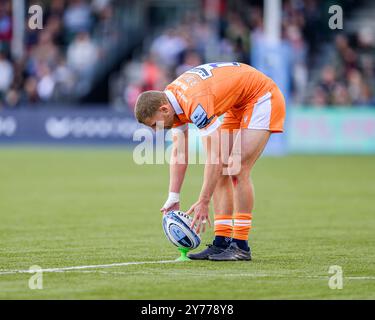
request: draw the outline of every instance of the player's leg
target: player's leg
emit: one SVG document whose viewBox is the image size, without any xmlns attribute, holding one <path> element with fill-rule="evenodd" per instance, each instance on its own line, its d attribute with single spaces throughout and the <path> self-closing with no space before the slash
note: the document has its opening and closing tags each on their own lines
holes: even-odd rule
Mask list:
<svg viewBox="0 0 375 320">
<path fill-rule="evenodd" d="M 208 247 L 200 252 L 196 253 L 189 253 L 188 258 L 195 260 L 207 260 L 210 255 L 222 253 L 230 245 L 233 231 L 233 194 L 231 178 L 228 174 L 223 174 L 218 181 L 213 196 L 214 220 L 214 230 L 215 236 L 212 245 L 208 245 Z M 230 156 L 234 140 L 232 130 L 222 129 L 221 130 L 221 155 L 224 166 L 227 166 Z"/>
<path fill-rule="evenodd" d="M 285 116 L 285 101 L 283 95 L 276 85 L 253 105 L 248 106 L 243 115 L 243 120 L 241 124 L 241 134 L 235 141 L 232 152 L 233 156 L 239 155 L 241 162 L 241 171 L 237 174 L 233 175 L 234 189 L 234 240 L 240 248 L 247 249 L 247 238 L 251 227 L 252 213 L 254 205 L 254 188 L 250 176 L 253 166 L 263 151 L 270 137 L 271 133 L 276 132 L 282 132 Z"/>
<path fill-rule="evenodd" d="M 226 248 L 228 247 L 231 241 L 233 230 L 233 209 L 234 205 L 233 198 L 233 191 L 231 177 L 225 173 L 232 149 L 234 139 L 233 137 L 234 133 L 230 130 L 221 129 L 221 157 L 223 164 L 223 170 L 224 174 L 222 174 L 217 183 L 213 196 L 214 220 L 214 226 L 215 238 L 213 244 L 219 247 Z"/>
<path fill-rule="evenodd" d="M 207 260 L 210 255 L 222 253 L 230 245 L 233 231 L 233 194 L 231 178 L 229 175 L 225 174 L 219 178 L 213 195 L 214 219 L 214 227 L 215 237 L 212 244 L 208 245 L 208 247 L 200 252 L 196 253 L 189 253 L 188 258 L 195 260 Z M 232 149 L 234 138 L 233 128 L 238 128 L 241 122 L 230 113 L 226 113 L 220 132 L 221 136 L 221 157 L 224 167 L 226 167 L 228 163 Z"/>
<path fill-rule="evenodd" d="M 254 205 L 254 187 L 251 178 L 251 172 L 257 160 L 263 151 L 269 139 L 271 133 L 266 130 L 262 130 L 242 129 L 240 138 L 233 148 L 235 152 L 241 152 L 241 170 L 239 173 L 232 176 L 234 193 L 234 229 L 233 242 L 236 242 L 239 247 L 244 250 L 248 250 L 248 236 L 251 228 L 252 216 Z"/>
<path fill-rule="evenodd" d="M 264 149 L 269 139 L 271 133 L 266 130 L 261 130 L 241 129 L 235 140 L 232 151 L 233 160 L 238 154 L 240 163 L 240 170 L 231 176 L 233 184 L 234 214 L 234 218 L 233 237 L 231 246 L 227 251 L 220 254 L 210 256 L 209 260 L 251 260 L 251 253 L 248 244 L 248 238 L 251 227 L 252 217 L 252 212 L 254 204 L 254 190 L 250 175 L 252 168 Z"/>
<path fill-rule="evenodd" d="M 234 203 L 234 224 L 233 241 L 230 247 L 224 252 L 220 254 L 210 256 L 210 260 L 222 261 L 229 260 L 250 260 L 251 256 L 250 249 L 247 242 L 249 233 L 251 228 L 252 214 L 254 203 L 254 189 L 250 177 L 253 166 L 263 151 L 267 143 L 272 132 L 282 132 L 285 118 L 285 103 L 283 95 L 275 85 L 266 95 L 262 97 L 253 105 L 248 107 L 243 114 L 243 120 L 241 124 L 241 130 L 234 143 L 231 156 L 233 160 L 234 164 L 241 163 L 240 169 L 236 172 L 232 171 Z M 236 165 L 232 165 L 233 168 L 236 169 Z"/>
</svg>

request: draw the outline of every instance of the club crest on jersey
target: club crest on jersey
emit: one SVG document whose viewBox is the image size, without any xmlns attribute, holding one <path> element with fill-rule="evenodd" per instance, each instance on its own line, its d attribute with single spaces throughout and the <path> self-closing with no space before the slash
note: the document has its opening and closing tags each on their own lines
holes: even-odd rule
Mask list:
<svg viewBox="0 0 375 320">
<path fill-rule="evenodd" d="M 201 129 L 205 127 L 210 123 L 214 116 L 208 118 L 207 114 L 203 107 L 199 104 L 198 105 L 192 114 L 190 120 L 200 129 Z"/>
</svg>

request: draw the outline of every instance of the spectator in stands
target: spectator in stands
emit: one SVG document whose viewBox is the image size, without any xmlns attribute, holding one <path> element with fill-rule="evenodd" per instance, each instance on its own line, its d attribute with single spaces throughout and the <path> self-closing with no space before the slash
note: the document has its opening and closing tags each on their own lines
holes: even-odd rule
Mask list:
<svg viewBox="0 0 375 320">
<path fill-rule="evenodd" d="M 144 60 L 141 67 L 142 73 L 142 91 L 151 90 L 162 90 L 164 85 L 167 84 L 163 82 L 163 79 L 165 79 L 164 75 L 164 71 L 156 62 L 153 56 L 151 55 Z"/>
<path fill-rule="evenodd" d="M 345 72 L 345 66 L 344 57 L 346 52 L 350 49 L 349 44 L 348 38 L 345 34 L 339 33 L 335 38 L 335 51 L 334 51 L 332 60 L 334 68 L 337 70 L 338 74 L 343 75 Z"/>
<path fill-rule="evenodd" d="M 358 69 L 352 69 L 349 74 L 348 77 L 348 90 L 353 104 L 357 105 L 361 105 L 368 104 L 371 102 L 371 97 L 369 84 L 366 83 L 361 73 Z"/>
<path fill-rule="evenodd" d="M 314 90 L 310 101 L 311 105 L 312 105 L 316 107 L 324 107 L 327 105 L 328 101 L 326 92 L 324 91 L 322 87 L 318 86 L 313 89 Z"/>
<path fill-rule="evenodd" d="M 64 25 L 67 33 L 67 37 L 68 43 L 78 32 L 91 32 L 92 22 L 93 24 L 91 7 L 87 4 L 85 0 L 69 0 L 69 4 L 64 14 Z"/>
<path fill-rule="evenodd" d="M 72 91 L 74 87 L 76 80 L 76 78 L 73 71 L 69 68 L 64 57 L 60 57 L 58 64 L 55 70 L 54 71 L 54 79 L 56 83 L 56 93 L 55 91 L 56 100 L 60 99 L 64 97 L 66 98 Z"/>
<path fill-rule="evenodd" d="M 370 27 L 365 27 L 360 29 L 357 35 L 358 50 L 361 55 L 368 55 L 372 57 L 374 57 L 375 51 L 375 43 L 374 30 Z"/>
<path fill-rule="evenodd" d="M 351 102 L 351 98 L 348 91 L 346 86 L 342 83 L 337 83 L 334 88 L 332 94 L 330 104 L 331 104 L 335 106 L 350 106 Z"/>
<path fill-rule="evenodd" d="M 20 96 L 20 92 L 17 90 L 13 88 L 11 88 L 7 93 L 3 101 L 5 106 L 9 108 L 13 108 L 19 105 L 21 97 Z M 0 102 L 0 108 L 1 106 L 1 100 Z"/>
<path fill-rule="evenodd" d="M 165 66 L 170 67 L 176 65 L 178 56 L 186 47 L 186 42 L 179 32 L 173 29 L 168 29 L 154 40 L 151 46 L 150 52 L 154 55 L 158 62 Z"/>
<path fill-rule="evenodd" d="M 67 63 L 72 69 L 80 74 L 87 74 L 90 70 L 92 66 L 96 63 L 99 56 L 99 52 L 97 47 L 90 37 L 89 33 L 85 32 L 79 32 L 75 37 L 74 41 L 68 46 L 67 55 Z"/>
<path fill-rule="evenodd" d="M 10 1 L 1 1 L 0 4 L 0 42 L 4 42 L 9 43 L 11 39 L 12 33 L 11 9 L 11 5 Z"/>
<path fill-rule="evenodd" d="M 249 50 L 250 46 L 250 31 L 241 17 L 238 13 L 233 12 L 228 14 L 228 20 L 226 24 L 225 32 L 224 36 L 231 41 L 234 50 L 234 60 L 240 62 L 249 63 L 249 58 L 250 54 Z"/>
<path fill-rule="evenodd" d="M 61 47 L 65 44 L 64 36 L 63 31 L 63 23 L 61 17 L 56 15 L 50 15 L 48 18 L 44 29 L 48 31 L 51 35 L 52 40 L 54 44 Z"/>
<path fill-rule="evenodd" d="M 96 9 L 97 22 L 94 31 L 94 36 L 102 41 L 102 45 L 105 49 L 110 43 L 118 40 L 118 32 L 113 23 L 114 13 L 114 8 L 107 0 L 103 3 L 97 4 L 98 7 Z"/>
<path fill-rule="evenodd" d="M 20 102 L 29 105 L 34 104 L 40 101 L 38 94 L 37 88 L 38 84 L 36 77 L 32 76 L 28 77 L 25 81 L 24 89 Z"/>
<path fill-rule="evenodd" d="M 319 84 L 321 88 L 325 93 L 326 99 L 326 103 L 331 104 L 333 103 L 333 95 L 337 81 L 335 69 L 332 66 L 328 65 L 322 69 L 321 74 L 321 78 Z"/>
<path fill-rule="evenodd" d="M 358 50 L 358 63 L 365 82 L 368 84 L 368 90 L 372 92 L 372 95 L 374 95 L 375 89 L 375 36 L 373 28 L 365 27 L 360 30 L 357 36 L 358 47 L 357 52 Z"/>
<path fill-rule="evenodd" d="M 137 99 L 139 95 L 142 91 L 142 84 L 138 82 L 139 83 L 135 82 L 128 85 L 124 87 L 123 97 L 124 101 L 129 108 L 129 109 L 133 111 Z"/>
<path fill-rule="evenodd" d="M 189 51 L 184 52 L 183 59 L 182 63 L 176 68 L 176 76 L 178 76 L 190 69 L 201 64 L 202 64 L 202 59 L 200 55 L 197 51 L 193 50 L 189 50 Z"/>
<path fill-rule="evenodd" d="M 52 37 L 51 33 L 47 30 L 42 30 L 39 35 L 38 43 L 30 51 L 29 59 L 27 65 L 27 70 L 28 74 L 32 75 L 36 75 L 38 71 L 37 70 L 40 63 L 46 63 L 53 67 L 56 65 L 60 54 L 59 49 L 54 43 Z"/>
<path fill-rule="evenodd" d="M 52 0 L 49 7 L 47 7 L 46 14 L 47 18 L 54 16 L 62 17 L 64 16 L 65 6 L 65 0 Z"/>
<path fill-rule="evenodd" d="M 286 38 L 290 44 L 291 50 L 291 55 L 292 70 L 291 70 L 294 92 L 294 103 L 302 103 L 304 98 L 306 94 L 308 78 L 308 72 L 306 64 L 307 58 L 307 49 L 301 33 L 301 29 L 296 26 L 298 25 L 289 25 L 286 29 Z"/>
<path fill-rule="evenodd" d="M 4 53 L 0 51 L 0 100 L 1 102 L 1 98 L 5 95 L 7 91 L 10 87 L 12 83 L 14 75 L 13 67 L 9 60 L 7 59 L 5 54 Z"/>
<path fill-rule="evenodd" d="M 320 48 L 318 44 L 321 44 L 324 33 L 324 23 L 322 23 L 322 8 L 323 4 L 321 1 L 319 7 L 319 1 L 315 0 L 306 0 L 304 1 L 294 1 L 295 6 L 294 9 L 296 11 L 303 14 L 303 16 L 299 15 L 300 25 L 301 29 L 303 30 L 304 36 L 307 42 L 309 50 L 308 55 L 308 63 L 311 64 L 315 62 L 318 53 Z"/>
<path fill-rule="evenodd" d="M 43 101 L 47 101 L 51 100 L 54 92 L 55 86 L 56 85 L 54 77 L 50 68 L 47 64 L 41 64 L 39 69 L 38 72 L 38 79 L 37 88 L 38 97 Z"/>
</svg>

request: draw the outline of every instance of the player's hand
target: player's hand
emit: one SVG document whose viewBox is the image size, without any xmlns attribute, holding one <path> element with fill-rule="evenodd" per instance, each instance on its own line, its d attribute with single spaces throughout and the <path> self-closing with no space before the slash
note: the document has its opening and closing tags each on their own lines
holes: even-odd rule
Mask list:
<svg viewBox="0 0 375 320">
<path fill-rule="evenodd" d="M 165 203 L 160 210 L 163 214 L 165 214 L 170 211 L 175 210 L 179 210 L 180 208 L 180 206 L 179 193 L 175 193 L 171 192 L 170 191 L 169 196 Z"/>
<path fill-rule="evenodd" d="M 193 213 L 194 213 L 194 217 L 192 221 L 191 227 L 193 228 L 196 223 L 196 233 L 200 233 L 201 230 L 203 234 L 204 233 L 206 229 L 206 225 L 207 221 L 210 227 L 211 227 L 211 222 L 209 216 L 209 201 L 199 200 L 199 201 L 192 205 L 190 209 L 186 212 L 189 215 Z"/>
<path fill-rule="evenodd" d="M 160 210 L 163 214 L 165 214 L 169 212 L 170 211 L 176 210 L 180 210 L 180 203 L 178 202 L 171 204 L 170 204 L 166 202 Z"/>
</svg>

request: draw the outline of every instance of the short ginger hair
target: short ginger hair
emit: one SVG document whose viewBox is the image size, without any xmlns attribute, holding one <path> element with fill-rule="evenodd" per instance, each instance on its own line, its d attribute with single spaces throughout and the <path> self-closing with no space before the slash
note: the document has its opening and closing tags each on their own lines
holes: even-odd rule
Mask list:
<svg viewBox="0 0 375 320">
<path fill-rule="evenodd" d="M 163 91 L 149 90 L 151 91 L 146 91 L 140 94 L 136 102 L 134 111 L 136 119 L 141 123 L 144 123 L 144 120 L 153 116 L 159 110 L 160 106 L 169 103 L 166 95 Z"/>
</svg>

